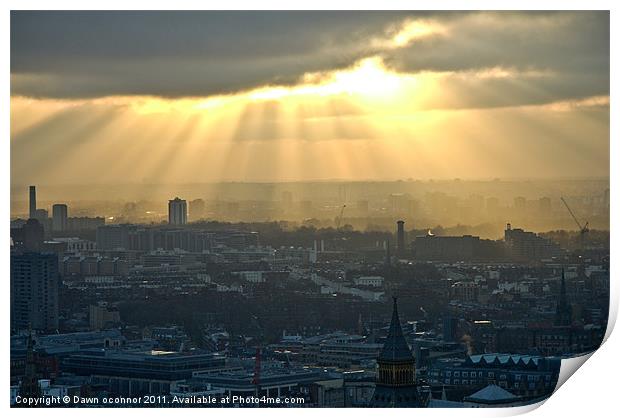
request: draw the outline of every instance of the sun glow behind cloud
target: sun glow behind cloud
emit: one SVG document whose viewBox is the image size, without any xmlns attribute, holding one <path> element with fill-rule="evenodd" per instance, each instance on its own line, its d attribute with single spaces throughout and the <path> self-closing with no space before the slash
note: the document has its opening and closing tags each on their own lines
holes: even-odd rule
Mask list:
<svg viewBox="0 0 620 418">
<path fill-rule="evenodd" d="M 369 53 L 343 69 L 307 72 L 293 82 L 266 85 L 202 97 L 171 98 L 143 95 L 110 95 L 91 98 L 64 99 L 11 97 L 11 138 L 14 181 L 37 182 L 41 178 L 30 170 L 34 167 L 47 178 L 60 183 L 138 181 L 191 182 L 229 180 L 262 181 L 276 180 L 429 178 L 526 176 L 543 177 L 562 175 L 569 166 L 576 175 L 605 175 L 608 167 L 599 163 L 608 159 L 609 97 L 604 95 L 575 97 L 567 100 L 555 98 L 553 90 L 558 70 L 495 63 L 487 66 L 406 71 L 376 49 L 393 52 L 456 35 L 452 25 L 424 19 L 399 21 L 380 35 L 368 39 Z M 551 154 L 560 163 L 549 163 Z M 525 172 L 522 161 L 528 162 Z"/>
<path fill-rule="evenodd" d="M 392 49 L 393 48 L 401 48 L 407 46 L 416 41 L 425 38 L 433 36 L 446 36 L 448 33 L 448 28 L 437 22 L 429 20 L 415 19 L 408 19 L 394 26 L 388 31 L 387 36 L 376 38 L 372 41 L 372 45 L 376 47 Z"/>
<path fill-rule="evenodd" d="M 550 127 L 558 122 L 558 116 L 548 123 L 543 115 L 562 113 L 561 126 L 567 127 L 557 134 L 568 137 L 588 132 L 594 139 L 579 154 L 565 148 L 566 160 L 578 164 L 582 158 L 601 158 L 599 140 L 605 141 L 606 124 L 581 112 L 583 108 L 599 108 L 608 104 L 608 99 L 597 97 L 575 102 L 563 102 L 486 111 L 450 109 L 460 94 L 442 87 L 447 80 L 456 79 L 452 73 L 400 74 L 387 69 L 378 58 L 358 62 L 350 68 L 327 74 L 308 74 L 295 86 L 268 86 L 237 94 L 204 98 L 169 99 L 150 97 L 125 96 L 83 100 L 41 100 L 16 97 L 12 99 L 12 136 L 14 152 L 20 152 L 23 139 L 40 129 L 46 141 L 32 153 L 22 157 L 19 167 L 46 165 L 51 153 L 58 152 L 58 159 L 71 159 L 74 170 L 68 174 L 63 165 L 49 164 L 46 170 L 49 176 L 70 180 L 77 171 L 96 181 L 120 181 L 124 179 L 150 179 L 154 181 L 285 180 L 336 178 L 357 179 L 411 177 L 441 177 L 441 173 L 465 172 L 477 177 L 496 176 L 511 167 L 498 156 L 511 153 L 524 153 L 523 158 L 532 158 L 538 147 L 538 132 L 528 125 L 533 121 Z M 505 79 L 519 75 L 514 70 L 494 68 L 467 75 L 468 80 Z M 545 160 L 530 164 L 536 175 L 551 175 Z M 519 149 L 498 140 L 497 133 L 520 138 Z M 74 122 L 55 132 L 56 122 L 65 118 Z M 545 74 L 525 74 L 524 77 L 539 77 Z M 17 169 L 20 178 L 26 175 Z"/>
<path fill-rule="evenodd" d="M 414 77 L 400 75 L 390 71 L 386 68 L 378 57 L 372 57 L 360 61 L 350 68 L 340 71 L 336 71 L 326 76 L 319 74 L 305 74 L 301 85 L 289 88 L 283 87 L 276 88 L 268 87 L 249 92 L 247 95 L 249 99 L 277 99 L 294 96 L 308 96 L 312 95 L 319 96 L 347 95 L 378 99 L 384 98 L 388 99 L 393 97 L 405 83 L 411 83 L 415 81 Z"/>
<path fill-rule="evenodd" d="M 284 105 L 306 101 L 324 100 L 335 97 L 341 97 L 347 100 L 372 103 L 373 106 L 392 103 L 406 95 L 410 97 L 417 84 L 417 79 L 414 75 L 399 74 L 386 68 L 380 58 L 374 57 L 361 60 L 351 67 L 346 69 L 327 73 L 309 73 L 304 75 L 298 84 L 291 86 L 266 86 L 235 94 L 198 98 L 169 99 L 149 96 L 109 97 L 88 100 L 94 104 L 106 104 L 131 107 L 137 114 L 164 113 L 178 111 L 186 112 L 221 111 L 252 102 L 278 101 Z M 72 102 L 80 103 L 85 101 L 76 100 Z"/>
</svg>

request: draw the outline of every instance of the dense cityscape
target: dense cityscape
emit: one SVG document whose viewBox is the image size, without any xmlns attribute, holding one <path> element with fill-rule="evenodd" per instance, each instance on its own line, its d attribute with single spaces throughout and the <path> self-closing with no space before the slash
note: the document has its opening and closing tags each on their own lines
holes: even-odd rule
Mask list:
<svg viewBox="0 0 620 418">
<path fill-rule="evenodd" d="M 524 197 L 515 197 L 509 208 L 498 208 L 496 199 L 474 197 L 469 200 L 487 202 L 483 210 L 518 216 L 519 210 L 541 212 L 563 209 L 577 226 L 570 231 L 530 232 L 508 222 L 500 239 L 485 239 L 469 234 L 449 234 L 455 229 L 435 227 L 412 229 L 407 226 L 421 209 L 408 194 L 389 194 L 380 201 L 350 203 L 342 193 L 335 218 L 307 218 L 301 221 L 244 222 L 231 220 L 240 205 L 228 202 L 228 217 L 218 220 L 203 199 L 186 200 L 176 197 L 169 199 L 167 220 L 127 223 L 126 212 L 138 213 L 140 206 L 126 202 L 120 214 L 74 218 L 67 203 L 38 206 L 36 186 L 23 191 L 28 200 L 28 215 L 11 220 L 11 403 L 22 407 L 25 399 L 39 399 L 37 406 L 101 406 L 115 398 L 115 406 L 194 406 L 369 407 L 378 406 L 448 407 L 516 406 L 536 402 L 550 395 L 556 386 L 561 359 L 596 350 L 606 331 L 609 297 L 609 231 L 589 229 L 589 219 L 609 211 L 609 189 L 603 188 L 591 196 L 563 199 L 538 198 L 533 206 Z M 370 226 L 361 231 L 349 223 L 348 207 L 364 212 L 370 207 L 384 207 L 381 216 L 392 219 L 392 231 Z M 320 204 L 296 200 L 294 193 L 284 191 L 279 202 L 285 212 Z M 578 217 L 568 202 L 579 202 Z"/>
</svg>

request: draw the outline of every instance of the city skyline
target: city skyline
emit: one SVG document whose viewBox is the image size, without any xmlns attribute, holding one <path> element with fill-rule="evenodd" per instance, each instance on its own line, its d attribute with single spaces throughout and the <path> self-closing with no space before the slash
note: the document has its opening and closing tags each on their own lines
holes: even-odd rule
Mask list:
<svg viewBox="0 0 620 418">
<path fill-rule="evenodd" d="M 75 194 L 65 188 L 43 188 L 45 199 L 37 200 L 37 186 L 29 186 L 29 199 L 25 202 L 24 188 L 12 197 L 12 224 L 19 224 L 28 218 L 40 219 L 45 224 L 50 221 L 58 232 L 64 231 L 71 222 L 88 222 L 118 224 L 128 223 L 151 224 L 166 222 L 176 224 L 214 222 L 281 223 L 290 229 L 305 226 L 316 228 L 350 228 L 361 231 L 380 231 L 391 230 L 393 221 L 402 220 L 408 222 L 408 228 L 443 234 L 458 233 L 479 235 L 484 238 L 497 238 L 501 236 L 507 223 L 514 223 L 537 232 L 549 232 L 557 230 L 579 231 L 586 222 L 592 230 L 609 231 L 610 190 L 608 181 L 518 182 L 473 182 L 454 180 L 445 182 L 427 182 L 285 183 L 254 185 L 242 183 L 223 184 L 212 190 L 199 187 L 166 190 L 142 188 L 138 196 L 132 194 L 132 189 L 122 191 L 118 185 L 107 190 L 100 187 L 88 191 L 91 196 L 97 196 L 94 200 L 75 200 Z M 99 196 L 115 196 L 109 200 Z M 170 200 L 172 190 L 176 199 Z"/>
</svg>

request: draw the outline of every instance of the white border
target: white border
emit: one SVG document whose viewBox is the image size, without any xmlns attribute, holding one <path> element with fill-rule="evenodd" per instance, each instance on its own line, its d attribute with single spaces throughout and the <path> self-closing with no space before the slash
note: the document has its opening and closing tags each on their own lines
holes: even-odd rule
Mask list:
<svg viewBox="0 0 620 418">
<path fill-rule="evenodd" d="M 10 41 L 9 37 L 10 9 L 94 9 L 156 9 L 165 10 L 188 9 L 323 9 L 327 10 L 355 8 L 370 10 L 547 10 L 566 9 L 611 10 L 611 69 L 618 70 L 617 44 L 618 39 L 616 2 L 599 0 L 581 1 L 449 1 L 417 2 L 397 0 L 379 2 L 363 0 L 350 4 L 323 0 L 290 2 L 269 0 L 260 2 L 233 0 L 212 4 L 198 1 L 178 0 L 174 2 L 157 0 L 132 2 L 115 0 L 105 1 L 92 1 L 87 4 L 77 1 L 25 1 L 5 1 L 8 6 L 0 18 L 3 34 L 2 45 L 5 73 L 5 81 L 1 86 L 4 102 L 1 126 L 6 138 L 2 143 L 0 159 L 4 174 L 2 189 L 5 197 L 2 201 L 2 211 L 5 221 L 1 223 L 0 235 L 5 237 L 5 250 L 0 251 L 2 270 L 4 311 L 2 317 L 5 331 L 9 329 L 9 294 L 8 290 L 9 250 L 8 245 L 10 209 L 10 149 L 9 145 L 10 101 Z M 511 416 L 527 412 L 534 416 L 610 416 L 616 408 L 618 361 L 616 353 L 620 353 L 620 340 L 616 333 L 610 334 L 617 317 L 618 305 L 618 289 L 615 266 L 617 242 L 616 226 L 617 222 L 618 194 L 615 186 L 618 175 L 616 164 L 620 155 L 617 143 L 610 139 L 611 173 L 611 217 L 610 221 L 612 254 L 610 323 L 606 341 L 598 351 L 592 354 L 587 367 L 578 368 L 586 359 L 573 359 L 563 362 L 562 369 L 563 378 L 575 371 L 576 377 L 570 379 L 539 409 L 540 404 L 532 406 L 506 409 L 465 409 L 423 410 L 417 409 L 390 411 L 390 415 L 406 415 L 448 417 L 459 415 L 464 417 L 495 416 Z M 301 416 L 320 414 L 335 415 L 376 416 L 379 411 L 370 409 L 327 410 L 307 409 L 283 409 L 279 410 L 259 409 L 184 409 L 173 411 L 185 414 L 211 414 L 233 416 L 256 414 L 267 416 L 288 416 L 292 413 Z M 43 411 L 10 409 L 11 414 L 44 414 L 52 416 L 71 415 L 108 415 L 111 410 L 97 409 L 47 409 Z M 9 382 L 9 345 L 8 332 L 2 332 L 2 350 L 4 382 Z M 617 122 L 620 116 L 612 98 L 611 105 L 611 138 L 618 138 Z M 618 97 L 618 88 L 613 70 L 611 70 L 611 97 Z M 166 409 L 149 409 L 146 414 L 160 416 L 169 416 L 171 411 Z M 114 414 L 134 414 L 134 409 L 117 409 Z M 9 408 L 8 389 L 4 399 L 4 407 Z"/>
</svg>

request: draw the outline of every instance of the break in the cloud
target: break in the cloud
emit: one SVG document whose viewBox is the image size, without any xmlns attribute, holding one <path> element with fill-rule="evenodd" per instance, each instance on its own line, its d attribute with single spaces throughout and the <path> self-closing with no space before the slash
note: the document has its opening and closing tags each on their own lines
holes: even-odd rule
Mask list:
<svg viewBox="0 0 620 418">
<path fill-rule="evenodd" d="M 66 98 L 88 98 L 116 95 L 148 95 L 168 97 L 198 97 L 238 92 L 268 85 L 294 85 L 308 73 L 320 74 L 348 67 L 365 58 L 378 57 L 390 68 L 401 73 L 437 72 L 478 72 L 496 68 L 526 72 L 553 73 L 553 77 L 530 78 L 527 89 L 518 89 L 519 79 L 494 79 L 482 86 L 482 94 L 470 94 L 469 89 L 480 89 L 479 81 L 460 83 L 458 88 L 469 94 L 466 102 L 453 105 L 480 107 L 540 103 L 609 94 L 609 14 L 605 12 L 484 12 L 480 13 L 416 12 L 110 12 L 13 12 L 11 18 L 11 59 L 12 95 L 19 96 Z M 485 97 L 485 86 L 492 90 L 507 88 L 504 97 Z"/>
<path fill-rule="evenodd" d="M 151 95 L 171 97 L 188 96 L 206 96 L 243 90 L 267 84 L 292 84 L 304 73 L 345 67 L 364 56 L 364 44 L 359 41 L 374 36 L 400 17 L 395 13 L 248 12 L 210 12 L 16 12 L 12 14 L 12 45 L 11 70 L 13 78 L 13 94 L 50 97 L 93 97 L 111 95 Z"/>
<path fill-rule="evenodd" d="M 11 16 L 11 172 L 14 184 L 54 183 L 187 182 L 230 180 L 271 180 L 427 178 L 608 176 L 609 172 L 609 12 L 13 12 Z"/>
</svg>

